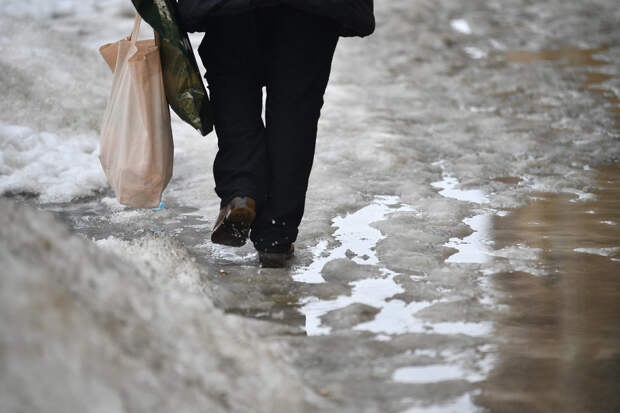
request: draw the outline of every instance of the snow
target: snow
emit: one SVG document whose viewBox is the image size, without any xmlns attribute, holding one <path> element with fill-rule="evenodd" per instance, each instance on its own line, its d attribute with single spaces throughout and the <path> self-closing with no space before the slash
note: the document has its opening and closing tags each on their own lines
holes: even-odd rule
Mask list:
<svg viewBox="0 0 620 413">
<path fill-rule="evenodd" d="M 116 6 L 123 1 L 117 0 L 68 0 L 52 1 L 30 0 L 3 0 L 3 12 L 13 16 L 31 16 L 43 20 L 47 19 L 53 16 L 64 15 L 91 15 L 111 6 Z"/>
<path fill-rule="evenodd" d="M 620 247 L 611 247 L 609 248 L 575 248 L 574 251 L 577 252 L 586 254 L 597 255 L 607 257 L 615 255 L 619 252 L 620 252 Z"/>
<path fill-rule="evenodd" d="M 489 244 L 491 241 L 491 227 L 492 215 L 484 214 L 480 214 L 469 218 L 465 218 L 463 222 L 471 228 L 474 233 L 462 239 L 456 238 L 452 238 L 444 245 L 447 247 L 457 249 L 457 253 L 450 256 L 446 261 L 449 263 L 464 263 L 483 264 L 489 262 Z"/>
<path fill-rule="evenodd" d="M 455 19 L 450 22 L 451 26 L 454 30 L 464 34 L 468 35 L 472 33 L 472 31 L 469 24 L 466 20 L 462 19 Z"/>
<path fill-rule="evenodd" d="M 479 381 L 485 378 L 477 374 L 473 374 L 468 372 L 461 367 L 453 364 L 445 365 L 440 364 L 438 365 L 416 366 L 397 369 L 393 375 L 393 379 L 398 382 L 405 383 L 432 383 L 453 380 Z"/>
<path fill-rule="evenodd" d="M 478 204 L 482 204 L 489 203 L 489 200 L 484 192 L 478 189 L 468 189 L 464 190 L 459 188 L 460 184 L 459 180 L 455 176 L 448 172 L 445 166 L 445 160 L 434 162 L 432 166 L 439 166 L 442 171 L 442 180 L 430 184 L 435 188 L 440 189 L 439 194 L 446 197 Z"/>
<path fill-rule="evenodd" d="M 429 334 L 452 335 L 463 335 L 473 337 L 484 337 L 489 335 L 492 330 L 492 324 L 489 322 L 466 322 L 462 321 L 448 322 L 430 322 L 421 318 L 416 316 L 417 313 L 432 306 L 431 305 L 447 301 L 424 301 L 414 302 L 407 304 L 400 300 L 392 299 L 382 305 L 382 311 L 371 321 L 357 325 L 354 329 L 364 331 L 369 331 L 378 334 L 397 334 L 414 333 Z"/>
<path fill-rule="evenodd" d="M 312 263 L 307 267 L 297 269 L 293 275 L 294 280 L 307 283 L 319 283 L 325 281 L 320 273 L 327 262 L 346 257 L 347 253 L 353 256 L 352 261 L 363 265 L 377 265 L 379 262 L 375 251 L 377 243 L 384 238 L 380 231 L 370 225 L 383 220 L 390 214 L 401 212 L 415 212 L 413 208 L 407 205 L 400 205 L 398 196 L 377 196 L 371 204 L 353 213 L 336 217 L 332 221 L 332 225 L 336 230 L 333 235 L 340 245 L 328 252 L 326 243 L 323 239 L 314 247 L 313 254 L 314 258 Z"/>
<path fill-rule="evenodd" d="M 96 241 L 95 244 L 104 250 L 122 257 L 147 273 L 167 275 L 178 282 L 186 289 L 195 293 L 200 293 L 203 289 L 198 267 L 178 243 L 167 237 L 162 237 L 151 235 L 132 241 L 125 241 L 114 237 L 110 237 Z"/>
<path fill-rule="evenodd" d="M 299 341 L 308 361 L 336 358 L 344 365 L 347 355 L 325 350 L 316 343 L 338 344 L 332 337 L 365 345 L 367 336 L 373 345 L 397 348 L 400 339 L 417 349 L 420 340 L 432 347 L 447 346 L 462 352 L 472 342 L 492 341 L 493 319 L 485 311 L 497 309 L 490 275 L 516 270 L 543 276 L 549 272 L 540 262 L 541 250 L 519 243 L 494 250 L 492 220 L 529 201 L 533 191 L 571 194 L 577 206 L 593 201 L 595 166 L 618 158 L 618 146 L 610 112 L 578 81 L 589 68 L 543 63 L 522 64 L 505 59 L 514 50 L 547 50 L 580 38 L 579 47 L 613 43 L 617 32 L 601 33 L 581 21 L 583 2 L 471 2 L 393 0 L 377 3 L 378 31 L 369 40 L 343 39 L 337 53 L 323 111 L 305 215 L 291 273 L 256 269 L 256 255 L 251 246 L 236 250 L 210 244 L 208 234 L 219 208 L 211 168 L 218 142 L 213 134 L 204 138 L 174 116 L 175 174 L 164 195 L 166 207 L 159 212 L 126 208 L 111 197 L 97 158 L 98 129 L 112 78 L 96 50 L 99 45 L 128 35 L 134 12 L 129 1 L 61 0 L 5 0 L 0 18 L 0 88 L 0 194 L 33 193 L 40 207 L 67 209 L 94 195 L 88 217 L 68 214 L 78 229 L 91 219 L 101 223 L 86 262 L 82 281 L 105 279 L 91 265 L 104 253 L 106 266 L 120 265 L 117 277 L 100 285 L 108 290 L 94 296 L 79 288 L 78 292 L 89 311 L 114 297 L 139 304 L 137 312 L 107 314 L 112 327 L 116 316 L 130 324 L 113 339 L 155 357 L 161 355 L 182 373 L 162 375 L 138 360 L 144 378 L 164 393 L 176 397 L 174 384 L 193 375 L 208 379 L 213 367 L 197 356 L 208 356 L 203 335 L 224 335 L 221 344 L 239 350 L 249 368 L 265 368 L 268 373 L 288 371 L 282 363 L 256 364 L 290 353 L 271 351 L 265 341 L 255 336 L 256 328 L 214 311 L 203 289 L 217 291 L 218 304 L 230 312 L 257 308 L 256 316 L 294 322 L 272 310 L 274 291 L 289 294 L 306 333 L 313 337 Z M 119 354 L 83 308 L 71 309 L 79 320 L 76 329 L 60 330 L 67 338 L 52 336 L 59 362 L 77 360 L 62 347 L 77 342 L 88 367 L 118 379 L 87 347 Z M 375 371 L 397 372 L 403 381 L 427 374 L 440 379 L 467 379 L 472 370 L 440 360 L 431 361 L 434 371 L 403 359 L 394 349 L 394 357 L 382 354 Z M 421 395 L 409 412 L 476 412 L 471 392 L 460 395 L 447 391 L 440 397 Z M 355 303 L 370 305 L 378 311 L 373 320 L 360 322 L 345 332 L 329 326 L 325 319 Z M 106 411 L 113 411 L 126 401 L 114 391 L 114 380 L 84 386 Z M 350 392 L 349 365 L 340 372 L 327 371 L 329 363 L 307 365 L 309 381 L 318 376 Z M 600 86 L 618 95 L 618 47 L 598 53 L 609 65 L 595 68 L 614 77 Z M 47 303 L 46 290 L 63 293 L 45 279 L 31 279 L 44 289 L 24 290 L 27 303 L 36 293 Z M 614 257 L 617 249 L 579 243 L 574 252 Z M 160 353 L 138 347 L 143 331 Z M 496 177 L 522 177 L 518 186 L 496 181 Z M 464 300 L 482 316 L 468 318 Z M 359 411 L 366 398 L 351 401 L 351 411 Z M 536 17 L 523 25 L 523 6 Z M 55 370 L 46 365 L 39 372 L 66 371 L 60 362 Z M 118 371 L 131 378 L 134 371 L 126 366 Z M 260 349 L 248 356 L 242 344 Z M 605 229 L 613 229 L 614 221 L 604 221 Z M 194 394 L 181 398 L 191 405 Z M 190 36 L 195 46 L 201 35 Z M 177 237 L 184 229 L 194 233 Z M 81 386 L 72 382 L 70 393 Z M 193 262 L 186 248 L 200 261 Z M 447 247 L 459 250 L 451 256 Z"/>
<path fill-rule="evenodd" d="M 36 131 L 28 127 L 0 124 L 0 193 L 27 193 L 38 194 L 40 202 L 69 202 L 76 198 L 92 195 L 102 190 L 108 185 L 98 160 L 98 140 L 91 136 L 62 137 L 53 133 Z"/>
</svg>

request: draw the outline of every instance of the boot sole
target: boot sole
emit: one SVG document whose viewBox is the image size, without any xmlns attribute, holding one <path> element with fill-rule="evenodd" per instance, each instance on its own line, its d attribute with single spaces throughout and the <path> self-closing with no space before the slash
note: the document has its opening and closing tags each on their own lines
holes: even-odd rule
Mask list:
<svg viewBox="0 0 620 413">
<path fill-rule="evenodd" d="M 231 210 L 228 215 L 219 226 L 214 229 L 211 236 L 211 240 L 213 243 L 227 246 L 238 247 L 245 245 L 249 234 L 250 228 L 255 218 L 255 213 L 250 207 L 236 207 Z"/>
</svg>

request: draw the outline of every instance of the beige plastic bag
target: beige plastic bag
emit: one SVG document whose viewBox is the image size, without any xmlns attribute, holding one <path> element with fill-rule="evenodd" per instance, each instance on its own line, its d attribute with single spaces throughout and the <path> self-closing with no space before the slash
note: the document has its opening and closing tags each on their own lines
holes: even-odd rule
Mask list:
<svg viewBox="0 0 620 413">
<path fill-rule="evenodd" d="M 137 41 L 141 20 L 138 14 L 131 37 L 101 47 L 100 52 L 114 73 L 112 89 L 106 108 L 102 127 L 99 160 L 120 203 L 139 208 L 156 207 L 160 205 L 161 195 L 172 176 L 174 151 L 169 110 L 165 95 L 159 52 L 154 40 Z"/>
</svg>

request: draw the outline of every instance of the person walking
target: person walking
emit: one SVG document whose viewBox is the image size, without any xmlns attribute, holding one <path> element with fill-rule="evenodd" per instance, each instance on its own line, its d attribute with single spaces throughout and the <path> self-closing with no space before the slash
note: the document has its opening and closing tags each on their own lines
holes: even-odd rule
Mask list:
<svg viewBox="0 0 620 413">
<path fill-rule="evenodd" d="M 186 0 L 179 3 L 181 17 L 190 31 L 204 31 L 205 35 L 197 51 L 204 64 L 218 141 L 218 149 L 213 168 L 217 194 L 221 201 L 220 212 L 211 235 L 212 242 L 235 247 L 244 246 L 249 236 L 258 252 L 260 264 L 264 267 L 284 267 L 292 254 L 304 211 L 306 193 L 314 156 L 318 122 L 330 73 L 333 56 L 340 36 L 366 36 L 374 31 L 373 0 L 312 0 L 212 1 Z M 263 123 L 263 86 L 266 90 L 265 119 Z"/>
</svg>

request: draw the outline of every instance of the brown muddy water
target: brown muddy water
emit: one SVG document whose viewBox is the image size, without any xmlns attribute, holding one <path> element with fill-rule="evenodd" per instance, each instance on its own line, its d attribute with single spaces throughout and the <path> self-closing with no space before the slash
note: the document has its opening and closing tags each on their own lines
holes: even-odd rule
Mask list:
<svg viewBox="0 0 620 413">
<path fill-rule="evenodd" d="M 496 324 L 494 335 L 501 340 L 498 350 L 498 363 L 482 386 L 483 392 L 477 402 L 497 412 L 612 412 L 620 409 L 620 330 L 620 164 L 599 167 L 598 190 L 592 192 L 597 198 L 580 203 L 576 196 L 563 194 L 536 194 L 536 200 L 504 217 L 495 217 L 493 224 L 493 235 L 498 249 L 510 245 L 527 245 L 540 251 L 537 267 L 547 275 L 533 275 L 524 271 L 494 274 L 491 284 L 504 295 L 500 301 L 507 309 Z"/>
</svg>

